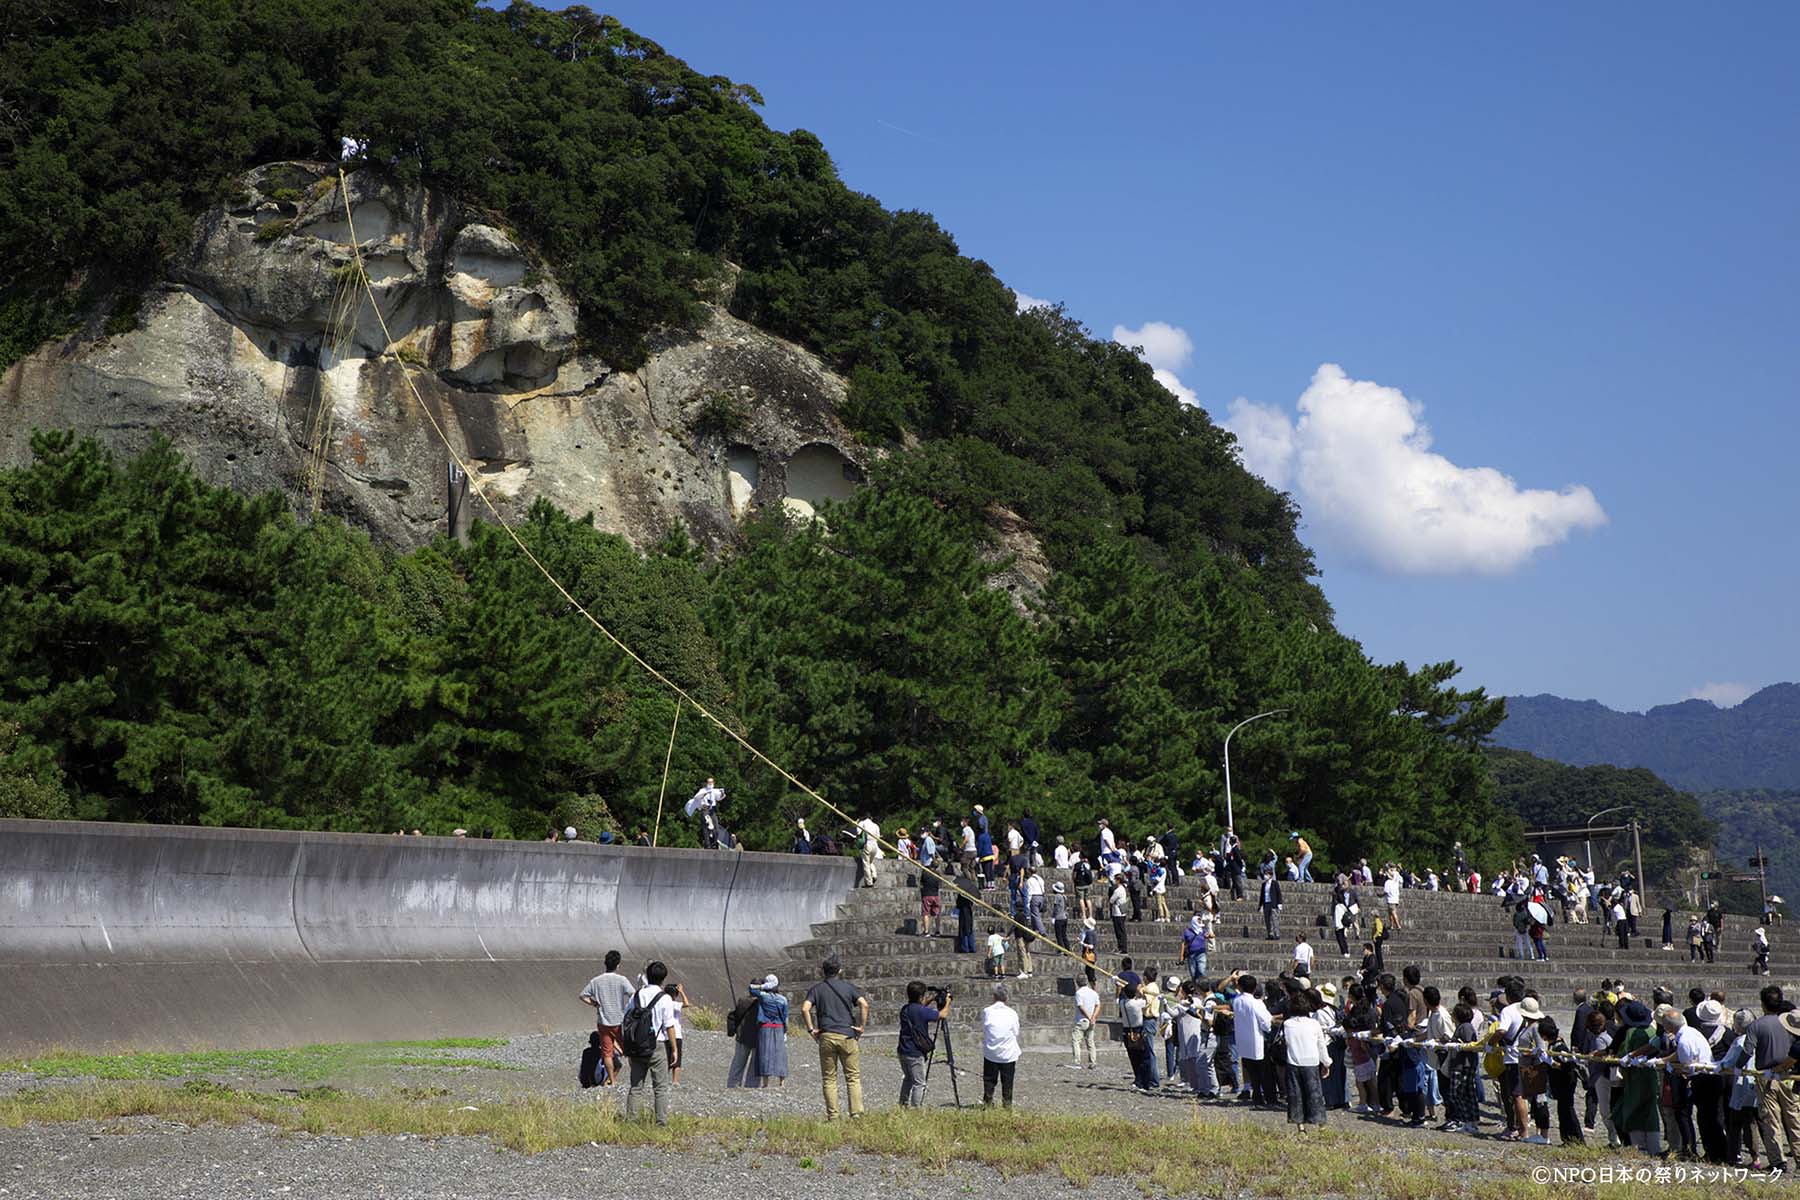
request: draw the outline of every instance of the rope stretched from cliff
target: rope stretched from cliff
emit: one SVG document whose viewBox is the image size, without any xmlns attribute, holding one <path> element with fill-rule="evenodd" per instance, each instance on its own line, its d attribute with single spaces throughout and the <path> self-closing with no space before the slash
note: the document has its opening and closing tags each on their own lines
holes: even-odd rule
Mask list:
<svg viewBox="0 0 1800 1200">
<path fill-rule="evenodd" d="M 799 779 L 637 653 L 585 608 L 542 562 L 499 511 L 472 468 L 454 448 L 441 423 L 413 382 L 410 365 L 399 355 L 364 262 L 360 243 L 355 230 L 347 177 L 341 164 L 338 169 L 341 196 L 358 276 L 384 337 L 383 355 L 398 365 L 408 390 L 453 462 L 466 474 L 472 491 L 480 498 L 496 524 L 563 599 L 630 660 L 783 779 L 824 808 L 855 827 L 857 820 Z M 1040 939 L 1040 932 L 962 886 L 956 880 L 920 863 L 918 867 L 1019 931 Z M 1048 937 L 1042 940 L 1052 951 L 1121 983 L 1120 977 Z M 903 858 L 897 845 L 877 837 L 875 843 Z"/>
<path fill-rule="evenodd" d="M 665 757 L 665 762 L 659 794 L 657 812 L 651 840 L 652 848 L 656 847 L 660 832 L 660 821 L 663 810 L 673 748 L 682 708 L 682 701 L 677 699 L 670 737 Z"/>
</svg>

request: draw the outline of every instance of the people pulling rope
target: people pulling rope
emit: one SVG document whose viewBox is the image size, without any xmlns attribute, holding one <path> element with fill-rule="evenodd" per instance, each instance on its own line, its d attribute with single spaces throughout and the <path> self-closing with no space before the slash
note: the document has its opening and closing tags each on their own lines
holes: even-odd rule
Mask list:
<svg viewBox="0 0 1800 1200">
<path fill-rule="evenodd" d="M 413 382 L 410 366 L 397 350 L 368 273 L 356 232 L 346 173 L 340 163 L 338 173 L 351 249 L 357 265 L 357 277 L 367 296 L 385 341 L 381 354 L 399 366 L 404 383 L 452 461 L 468 478 L 470 488 L 486 507 L 494 521 L 533 566 L 571 607 L 649 676 L 660 683 L 780 777 L 832 813 L 855 827 L 857 820 L 796 777 L 633 650 L 596 617 L 553 575 L 500 513 L 480 481 L 478 475 L 454 448 L 442 425 Z M 923 866 L 919 867 L 968 896 L 976 904 L 1014 928 L 1035 938 L 1040 937 L 1038 930 L 959 885 L 955 879 Z M 1045 938 L 1056 952 L 1121 984 L 1120 977 L 1086 960 L 1072 949 Z M 899 856 L 898 845 L 876 836 L 877 844 Z"/>
<path fill-rule="evenodd" d="M 1728 1068 L 1710 1064 L 1679 1064 L 1661 1055 L 1630 1055 L 1621 1057 L 1540 1049 L 1520 1051 L 1521 1057 L 1544 1063 L 1559 1062 L 1577 1062 L 1633 1069 L 1662 1069 L 1671 1074 L 1758 1077 L 1772 1080 L 1782 1077 L 1779 1069 Z M 1483 1053 L 1498 1049 L 1500 1044 L 1492 1038 L 1483 1038 L 1473 1042 L 1452 1042 L 1433 1039 L 1412 1039 L 1396 1036 L 1385 1036 L 1369 1031 L 1332 1030 L 1330 1035 L 1377 1044 L 1387 1053 L 1404 1048 Z"/>
</svg>

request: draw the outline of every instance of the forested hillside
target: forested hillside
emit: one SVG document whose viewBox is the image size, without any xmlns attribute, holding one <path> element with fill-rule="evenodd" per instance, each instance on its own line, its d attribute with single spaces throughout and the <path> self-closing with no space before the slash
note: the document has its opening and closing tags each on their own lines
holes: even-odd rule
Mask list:
<svg viewBox="0 0 1800 1200">
<path fill-rule="evenodd" d="M 1713 791 L 1700 794 L 1699 803 L 1718 828 L 1718 852 L 1721 862 L 1732 872 L 1749 872 L 1748 864 L 1759 848 L 1767 858 L 1768 889 L 1791 902 L 1785 912 L 1793 914 L 1792 902 L 1800 899 L 1800 789 L 1750 789 Z"/>
<path fill-rule="evenodd" d="M 1214 568 L 1182 580 L 1149 565 L 1123 540 L 1096 547 L 1053 583 L 1049 618 L 1032 621 L 984 581 L 989 569 L 953 518 L 915 494 L 871 487 L 819 524 L 758 520 L 740 553 L 709 566 L 676 534 L 648 555 L 540 503 L 522 535 L 570 591 L 641 654 L 837 803 L 902 821 L 984 802 L 1007 814 L 1033 808 L 1047 828 L 1086 832 L 1099 812 L 1127 829 L 1211 832 L 1219 818 L 1217 749 L 1225 724 L 1256 703 L 1293 711 L 1247 730 L 1234 745 L 1237 822 L 1258 842 L 1301 826 L 1334 855 L 1412 853 L 1460 839 L 1500 852 L 1513 829 L 1489 803 L 1477 742 L 1493 705 L 1445 686 L 1451 668 L 1373 668 L 1347 639 L 1274 614 Z M 278 495 L 247 497 L 202 484 L 164 447 L 121 467 L 94 443 L 43 434 L 35 467 L 0 474 L 0 719 L 19 728 L 0 752 L 0 793 L 11 812 L 330 829 L 467 828 L 534 837 L 553 820 L 592 829 L 606 807 L 622 829 L 653 821 L 674 702 L 577 616 L 495 527 L 478 525 L 468 547 L 446 540 L 402 557 L 329 519 L 297 524 Z M 758 846 L 785 845 L 784 821 L 824 815 L 689 711 L 676 741 L 671 784 L 677 804 L 709 772 L 732 792 L 726 815 Z"/>
<path fill-rule="evenodd" d="M 699 292 L 734 271 L 733 312 L 818 352 L 851 381 L 845 418 L 887 454 L 870 485 L 818 527 L 758 518 L 734 554 L 703 562 L 677 530 L 647 554 L 541 505 L 523 532 L 550 567 L 631 643 L 795 771 L 842 802 L 898 820 L 983 802 L 1081 831 L 1101 812 L 1127 826 L 1212 831 L 1220 809 L 1219 743 L 1232 722 L 1267 707 L 1291 709 L 1233 742 L 1238 823 L 1254 841 L 1309 829 L 1324 858 L 1510 848 L 1515 820 L 1492 804 L 1480 742 L 1503 716 L 1499 701 L 1454 687 L 1455 664 L 1378 666 L 1333 627 L 1290 501 L 1241 468 L 1230 435 L 1162 389 L 1142 360 L 1049 309 L 1018 315 L 1013 294 L 923 213 L 895 213 L 844 186 L 815 136 L 767 129 L 753 88 L 696 72 L 643 37 L 586 10 L 476 9 L 470 0 L 297 0 L 248 6 L 148 0 L 73 5 L 30 0 L 0 11 L 0 254 L 0 365 L 79 323 L 84 338 L 131 325 L 137 291 L 186 245 L 194 217 L 261 161 L 336 157 L 342 136 L 362 139 L 361 166 L 429 184 L 494 214 L 574 295 L 584 338 L 620 370 L 642 362 L 648 336 L 692 322 Z M 672 706 L 551 592 L 495 529 L 399 556 L 332 522 L 296 523 L 278 496 L 237 496 L 202 485 L 165 447 L 122 465 L 94 445 L 48 435 L 34 466 L 0 476 L 0 723 L 0 792 L 13 807 L 125 818 L 367 829 L 463 826 L 519 836 L 605 804 L 624 825 L 651 821 Z M 779 822 L 806 809 L 690 713 L 675 747 L 674 789 L 718 773 L 753 844 L 781 844 Z M 1025 616 L 987 585 L 983 513 L 998 502 L 1021 514 L 1042 539 L 1053 574 L 1039 611 Z"/>
<path fill-rule="evenodd" d="M 1634 816 L 1642 823 L 1641 840 L 1645 873 L 1652 884 L 1664 880 L 1675 870 L 1692 864 L 1694 850 L 1712 847 L 1716 830 L 1693 795 L 1677 790 L 1646 768 L 1623 769 L 1607 765 L 1578 767 L 1533 756 L 1522 751 L 1494 747 L 1487 752 L 1497 801 L 1516 812 L 1528 827 L 1577 828 L 1585 826 L 1590 818 L 1619 808 L 1596 823 L 1602 826 L 1624 824 Z"/>
<path fill-rule="evenodd" d="M 1577 765 L 1600 763 L 1647 767 L 1675 786 L 1699 792 L 1717 789 L 1800 788 L 1800 684 L 1786 683 L 1766 687 L 1731 708 L 1720 708 L 1702 699 L 1655 707 L 1644 713 L 1617 712 L 1594 701 L 1575 701 L 1548 695 L 1508 698 L 1508 717 L 1495 734 L 1498 743 Z"/>
</svg>

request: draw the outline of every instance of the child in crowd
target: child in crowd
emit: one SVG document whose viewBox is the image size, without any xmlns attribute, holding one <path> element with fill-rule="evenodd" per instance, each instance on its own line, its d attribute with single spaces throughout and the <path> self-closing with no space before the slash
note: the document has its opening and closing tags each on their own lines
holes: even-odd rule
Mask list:
<svg viewBox="0 0 1800 1200">
<path fill-rule="evenodd" d="M 988 961 L 988 972 L 991 977 L 998 979 L 1004 976 L 1005 959 L 1008 947 L 1007 941 L 996 926 L 989 925 L 986 942 Z"/>
</svg>

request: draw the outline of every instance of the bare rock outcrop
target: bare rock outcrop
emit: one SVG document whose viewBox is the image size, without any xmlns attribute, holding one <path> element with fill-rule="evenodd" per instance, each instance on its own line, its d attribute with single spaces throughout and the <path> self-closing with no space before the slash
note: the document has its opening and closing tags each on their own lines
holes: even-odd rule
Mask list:
<svg viewBox="0 0 1800 1200">
<path fill-rule="evenodd" d="M 660 335 L 641 371 L 617 373 L 581 348 L 572 299 L 489 214 L 473 212 L 428 189 L 399 186 L 369 169 L 355 172 L 341 195 L 335 166 L 277 162 L 248 173 L 241 196 L 198 220 L 192 246 L 143 302 L 136 330 L 106 337 L 100 313 L 85 328 L 21 360 L 0 379 L 0 464 L 25 462 L 33 428 L 72 428 L 133 454 L 157 431 L 171 438 L 205 478 L 242 489 L 280 488 L 300 511 L 334 511 L 399 548 L 417 545 L 448 529 L 448 457 L 432 423 L 473 469 L 474 482 L 510 521 L 539 497 L 642 545 L 681 522 L 700 543 L 715 549 L 735 537 L 738 522 L 753 507 L 779 505 L 804 513 L 824 499 L 844 498 L 863 477 L 870 457 L 838 419 L 846 383 L 810 354 L 710 306 L 697 330 Z M 380 314 L 379 320 L 357 273 L 358 247 Z M 404 366 L 387 356 L 383 320 Z"/>
</svg>

